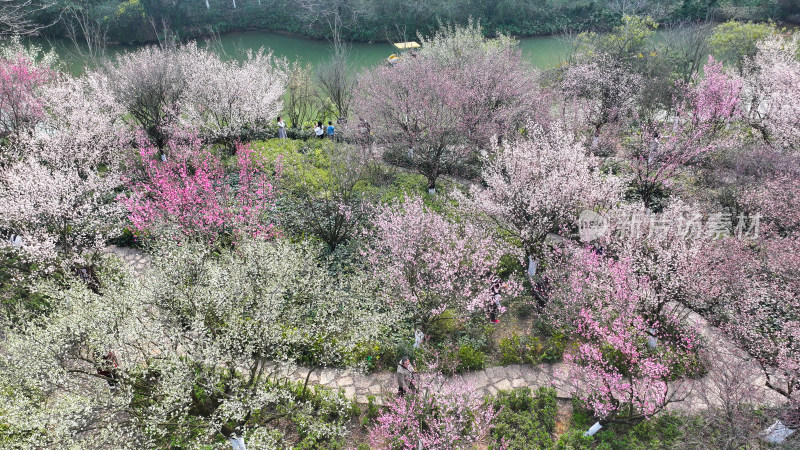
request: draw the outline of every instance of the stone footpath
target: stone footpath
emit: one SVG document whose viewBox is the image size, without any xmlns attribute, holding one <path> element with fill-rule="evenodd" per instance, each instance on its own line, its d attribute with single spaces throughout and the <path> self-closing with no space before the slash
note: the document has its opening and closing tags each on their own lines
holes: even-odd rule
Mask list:
<svg viewBox="0 0 800 450">
<path fill-rule="evenodd" d="M 758 365 L 739 349 L 718 329 L 694 312 L 688 312 L 685 316 L 685 322 L 695 327 L 704 340 L 709 351 L 706 357 L 709 372 L 700 379 L 677 382 L 670 386 L 675 399 L 683 400 L 670 404 L 668 409 L 679 411 L 695 411 L 722 406 L 726 398 L 731 399 L 731 392 L 735 392 L 744 401 L 772 406 L 784 404 L 785 399 L 765 386 L 765 376 Z M 565 363 L 534 365 L 515 365 L 492 367 L 463 375 L 462 379 L 484 395 L 495 394 L 500 390 L 523 387 L 534 389 L 544 386 L 555 387 L 558 398 L 569 399 L 574 391 Z M 382 397 L 395 395 L 397 388 L 394 372 L 387 372 L 366 374 L 349 369 L 315 369 L 309 377 L 309 383 L 342 390 L 347 397 L 361 403 L 367 403 L 367 395 L 374 395 L 377 403 L 382 404 Z M 152 259 L 144 252 L 135 249 L 110 246 L 104 250 L 120 258 L 137 276 L 144 274 L 149 268 Z M 295 381 L 304 381 L 309 372 L 305 367 L 279 374 Z"/>
<path fill-rule="evenodd" d="M 152 259 L 147 253 L 137 249 L 125 247 L 119 247 L 114 245 L 110 245 L 104 248 L 104 253 L 113 254 L 130 268 L 136 276 L 141 276 L 149 269 Z"/>
<path fill-rule="evenodd" d="M 559 373 L 566 373 L 563 363 L 556 364 L 524 365 L 515 365 L 492 367 L 464 375 L 460 378 L 483 395 L 496 394 L 498 391 L 527 386 L 535 389 L 541 386 L 551 386 L 556 388 L 558 397 L 568 399 L 571 391 L 567 382 Z M 348 398 L 354 399 L 359 403 L 367 403 L 367 395 L 374 395 L 376 403 L 381 404 L 381 397 L 397 393 L 397 384 L 394 372 L 363 373 L 348 369 L 315 369 L 309 377 L 309 384 L 317 384 L 334 389 L 341 389 Z M 309 369 L 301 367 L 278 374 L 295 381 L 303 382 L 308 374 Z"/>
</svg>

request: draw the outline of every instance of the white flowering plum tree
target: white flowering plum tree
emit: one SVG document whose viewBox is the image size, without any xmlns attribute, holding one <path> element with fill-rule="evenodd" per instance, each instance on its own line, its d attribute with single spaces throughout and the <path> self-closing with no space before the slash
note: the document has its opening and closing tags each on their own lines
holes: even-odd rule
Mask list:
<svg viewBox="0 0 800 450">
<path fill-rule="evenodd" d="M 374 290 L 361 278 L 334 275 L 313 263 L 315 249 L 282 242 L 251 241 L 220 253 L 202 244 L 169 244 L 157 252 L 154 269 L 144 278 L 104 277 L 100 296 L 77 284 L 65 290 L 58 286 L 41 287 L 53 297 L 52 313 L 3 338 L 1 417 L 18 446 L 56 447 L 74 445 L 91 448 L 111 442 L 118 448 L 152 448 L 179 442 L 189 446 L 210 444 L 232 436 L 263 436 L 275 420 L 305 408 L 302 398 L 303 386 L 288 385 L 282 375 L 299 363 L 309 368 L 344 364 L 355 348 L 375 338 L 380 328 L 392 320 L 382 303 L 369 293 Z M 318 429 L 321 434 L 332 433 L 333 425 Z"/>
<path fill-rule="evenodd" d="M 800 101 L 796 87 L 800 82 L 800 63 L 797 59 L 796 54 L 800 41 L 796 36 L 788 40 L 778 36 L 771 36 L 757 44 L 756 55 L 744 63 L 747 69 L 743 79 L 743 105 L 748 123 L 759 132 L 765 141 L 782 149 L 797 150 L 800 146 Z"/>
<path fill-rule="evenodd" d="M 0 221 L 2 227 L 21 238 L 23 248 L 30 253 L 43 257 L 59 252 L 64 256 L 79 255 L 82 251 L 104 245 L 106 237 L 114 233 L 122 211 L 113 200 L 115 190 L 121 183 L 118 176 L 121 152 L 119 111 L 97 76 L 88 77 L 62 80 L 43 89 L 41 99 L 43 111 L 39 126 L 29 135 L 20 140 L 17 146 L 19 157 L 0 171 Z"/>
<path fill-rule="evenodd" d="M 249 50 L 241 62 L 233 60 L 224 61 L 216 54 L 208 50 L 198 48 L 194 43 L 181 49 L 179 53 L 179 64 L 184 68 L 187 82 L 186 119 L 191 126 L 197 128 L 203 138 L 210 141 L 230 144 L 246 131 L 263 129 L 270 121 L 274 121 L 282 108 L 282 98 L 288 79 L 288 67 L 284 60 L 274 58 L 271 52 Z"/>
<path fill-rule="evenodd" d="M 116 99 L 133 120 L 135 125 L 144 129 L 152 143 L 162 150 L 170 138 L 170 130 L 178 124 L 187 125 L 198 130 L 204 139 L 230 143 L 244 131 L 262 128 L 280 112 L 281 100 L 287 79 L 285 62 L 262 50 L 248 53 L 242 62 L 224 61 L 216 54 L 192 43 L 175 48 L 163 48 L 152 46 L 118 57 L 116 62 L 107 66 L 106 71 Z"/>
</svg>

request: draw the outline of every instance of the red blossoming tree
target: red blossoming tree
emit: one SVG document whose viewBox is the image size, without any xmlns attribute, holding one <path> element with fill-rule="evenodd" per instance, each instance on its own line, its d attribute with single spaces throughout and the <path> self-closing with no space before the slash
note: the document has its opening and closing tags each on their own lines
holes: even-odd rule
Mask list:
<svg viewBox="0 0 800 450">
<path fill-rule="evenodd" d="M 238 145 L 236 154 L 237 170 L 234 174 L 227 174 L 218 157 L 201 147 L 199 140 L 194 139 L 186 146 L 170 143 L 170 158 L 164 162 L 156 158 L 157 150 L 150 146 L 145 146 L 140 150 L 143 166 L 143 180 L 130 182 L 131 196 L 120 198 L 128 210 L 134 229 L 142 233 L 176 230 L 179 236 L 198 236 L 211 242 L 224 235 L 236 238 L 245 235 L 262 238 L 271 238 L 277 231 L 271 219 L 276 193 L 267 176 L 259 170 L 248 145 Z"/>
<path fill-rule="evenodd" d="M 20 52 L 14 55 L 0 56 L 0 138 L 12 137 L 18 139 L 23 130 L 29 130 L 45 116 L 44 105 L 40 90 L 43 86 L 54 78 L 54 73 L 46 66 L 38 64 L 27 55 Z"/>
</svg>

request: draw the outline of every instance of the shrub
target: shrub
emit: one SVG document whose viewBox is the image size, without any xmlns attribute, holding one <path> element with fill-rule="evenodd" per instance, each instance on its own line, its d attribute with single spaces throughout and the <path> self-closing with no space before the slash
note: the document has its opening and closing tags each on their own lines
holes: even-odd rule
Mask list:
<svg viewBox="0 0 800 450">
<path fill-rule="evenodd" d="M 373 395 L 367 395 L 367 402 L 368 402 L 361 420 L 361 425 L 365 428 L 367 428 L 371 422 L 379 416 L 381 411 L 379 407 L 375 402 L 376 397 Z"/>
<path fill-rule="evenodd" d="M 299 449 L 340 448 L 344 447 L 344 440 L 346 423 L 359 414 L 360 410 L 356 403 L 347 399 L 342 391 L 335 392 L 323 387 L 304 388 L 302 383 L 294 383 L 289 386 L 296 402 L 302 405 L 293 409 L 290 405 L 287 409 L 289 419 L 295 427 L 299 440 L 292 448 Z"/>
<path fill-rule="evenodd" d="M 520 336 L 515 333 L 509 338 L 504 338 L 500 340 L 501 360 L 501 364 L 537 364 L 543 362 L 551 363 L 559 361 L 561 358 L 567 343 L 566 338 L 562 333 L 557 333 L 544 339 L 538 336 Z"/>
<path fill-rule="evenodd" d="M 394 371 L 401 356 L 409 354 L 408 346 L 401 344 L 394 344 L 390 342 L 374 342 L 376 343 L 365 344 L 358 347 L 352 352 L 346 363 L 349 366 L 362 366 L 366 371 L 373 372 L 384 370 Z"/>
<path fill-rule="evenodd" d="M 463 329 L 463 324 L 452 309 L 448 308 L 443 311 L 436 319 L 431 322 L 427 333 L 430 337 L 432 341 L 437 342 L 442 341 L 453 336 Z"/>
<path fill-rule="evenodd" d="M 538 338 L 529 336 L 525 336 L 521 337 L 515 333 L 509 338 L 503 338 L 500 342 L 500 348 L 502 353 L 501 364 L 536 364 L 541 353 L 542 347 Z"/>
<path fill-rule="evenodd" d="M 500 391 L 494 399 L 493 404 L 494 409 L 499 411 L 492 434 L 493 442 L 489 448 L 525 449 L 536 448 L 549 448 L 552 444 L 551 435 L 555 428 L 556 406 L 556 391 L 551 388 L 540 387 L 533 396 L 529 387 L 506 391 Z M 508 444 L 506 448 L 502 443 Z"/>
<path fill-rule="evenodd" d="M 486 356 L 483 352 L 469 344 L 467 344 L 460 347 L 457 352 L 458 365 L 456 367 L 455 371 L 458 373 L 464 373 L 469 371 L 480 370 L 484 368 Z"/>
<path fill-rule="evenodd" d="M 595 418 L 577 402 L 573 402 L 573 412 L 571 429 L 560 437 L 554 448 L 559 450 L 564 449 L 588 449 L 592 448 L 614 450 L 643 450 L 657 448 L 673 448 L 676 443 L 686 441 L 686 433 L 699 425 L 691 418 L 672 413 L 662 414 L 648 421 L 644 421 L 632 426 L 623 424 L 607 425 L 593 437 L 584 437 L 583 433 L 596 422 Z"/>
</svg>

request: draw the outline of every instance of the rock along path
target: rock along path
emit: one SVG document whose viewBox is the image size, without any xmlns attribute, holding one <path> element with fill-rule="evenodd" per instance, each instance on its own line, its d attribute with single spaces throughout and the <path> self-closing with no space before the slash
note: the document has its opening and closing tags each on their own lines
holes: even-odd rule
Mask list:
<svg viewBox="0 0 800 450">
<path fill-rule="evenodd" d="M 751 360 L 717 328 L 711 325 L 697 313 L 689 312 L 685 317 L 685 322 L 694 327 L 705 340 L 709 352 L 707 356 L 708 372 L 703 378 L 674 383 L 671 388 L 676 398 L 682 401 L 669 404 L 668 409 L 678 411 L 695 411 L 722 406 L 725 398 L 730 399 L 732 390 L 742 395 L 742 399 L 752 403 L 774 406 L 782 405 L 786 399 L 765 386 L 765 377 L 759 366 Z M 547 386 L 556 388 L 558 398 L 569 399 L 573 394 L 575 389 L 565 364 L 561 363 L 548 364 L 544 363 L 536 365 L 512 365 L 492 367 L 465 374 L 461 378 L 473 388 L 486 395 L 513 388 L 528 387 L 534 390 L 540 387 Z M 367 396 L 375 396 L 375 403 L 382 404 L 382 397 L 394 395 L 397 390 L 394 372 L 364 373 L 349 369 L 314 369 L 309 376 L 309 369 L 300 367 L 295 369 L 286 369 L 281 375 L 296 381 L 304 381 L 308 375 L 309 383 L 342 390 L 347 398 L 354 399 L 359 403 L 367 403 Z M 108 246 L 105 252 L 116 256 L 131 269 L 134 275 L 140 276 L 148 270 L 151 262 L 150 256 L 136 249 Z"/>
</svg>

